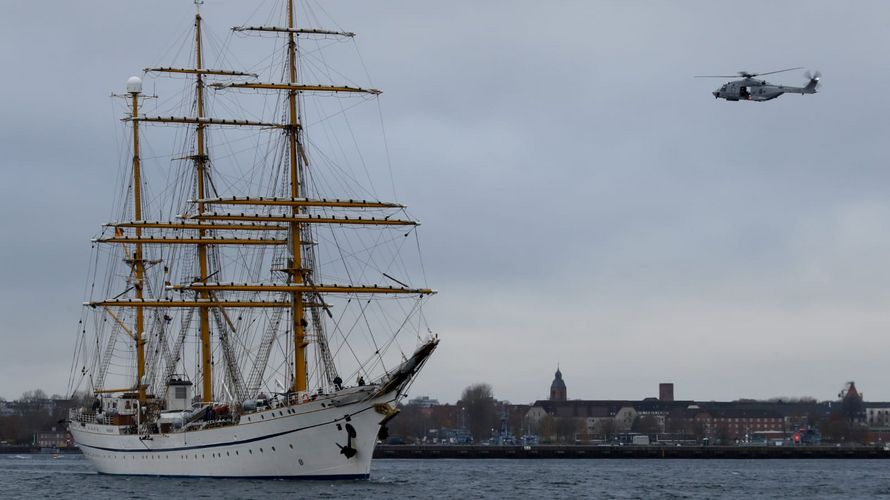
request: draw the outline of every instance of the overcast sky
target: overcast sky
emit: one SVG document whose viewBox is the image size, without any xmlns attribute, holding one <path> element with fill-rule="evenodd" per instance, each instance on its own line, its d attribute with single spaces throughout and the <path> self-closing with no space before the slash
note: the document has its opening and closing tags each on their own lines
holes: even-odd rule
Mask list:
<svg viewBox="0 0 890 500">
<path fill-rule="evenodd" d="M 374 85 L 384 90 L 381 102 L 398 194 L 420 220 L 428 282 L 441 292 L 428 305 L 427 316 L 443 342 L 411 392 L 453 402 L 468 383 L 490 382 L 497 397 L 519 403 L 546 397 L 558 362 L 572 398 L 639 398 L 656 395 L 658 382 L 674 382 L 676 398 L 705 400 L 784 396 L 832 398 L 851 379 L 869 400 L 890 400 L 890 176 L 887 162 L 890 6 L 886 1 L 477 1 L 440 2 L 331 0 L 322 5 L 341 27 L 354 32 Z M 192 6 L 189 0 L 50 2 L 7 0 L 0 3 L 0 225 L 0 396 L 13 399 L 29 388 L 64 393 L 76 334 L 92 234 L 107 220 L 114 193 L 116 119 L 108 95 L 148 64 L 162 63 L 163 50 L 191 24 Z M 691 78 L 695 75 L 774 70 L 793 66 L 822 70 L 824 86 L 815 96 L 788 95 L 766 103 L 717 101 L 709 94 L 723 81 Z M 207 0 L 202 12 L 217 34 L 253 15 L 255 5 L 233 0 Z M 802 70 L 767 77 L 778 83 L 805 84 Z"/>
</svg>

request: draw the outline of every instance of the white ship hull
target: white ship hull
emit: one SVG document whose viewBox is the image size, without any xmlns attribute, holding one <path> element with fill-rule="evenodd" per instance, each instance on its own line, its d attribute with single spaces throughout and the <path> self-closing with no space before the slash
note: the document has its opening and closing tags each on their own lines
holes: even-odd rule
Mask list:
<svg viewBox="0 0 890 500">
<path fill-rule="evenodd" d="M 244 415 L 237 425 L 194 431 L 152 435 L 148 437 L 132 434 L 121 434 L 123 427 L 75 421 L 70 423 L 70 431 L 83 453 L 100 473 L 131 475 L 213 477 L 320 479 L 362 479 L 368 477 L 373 453 L 381 423 L 387 417 L 384 404 L 394 404 L 395 391 L 369 400 L 353 402 L 340 402 L 336 396 L 289 407 L 285 406 Z M 349 445 L 356 450 L 350 458 L 340 448 Z M 356 432 L 354 439 L 349 439 L 348 425 Z"/>
<path fill-rule="evenodd" d="M 69 429 L 77 445 L 100 473 L 130 475 L 259 478 L 367 478 L 379 429 L 396 414 L 395 404 L 438 344 L 423 315 L 422 304 L 435 290 L 411 285 L 413 271 L 423 272 L 420 251 L 408 258 L 402 243 L 418 222 L 407 217 L 404 204 L 364 197 L 370 192 L 355 180 L 352 163 L 361 158 L 361 151 L 345 153 L 335 162 L 321 161 L 317 173 L 308 169 L 311 156 L 302 101 L 313 94 L 378 96 L 379 89 L 304 81 L 300 44 L 309 37 L 352 38 L 355 33 L 305 27 L 294 0 L 286 0 L 286 15 L 279 25 L 234 27 L 234 31 L 280 37 L 260 73 L 206 68 L 201 13 L 195 12 L 192 56 L 184 67 L 146 67 L 145 74 L 187 77 L 194 86 L 184 94 L 179 83 L 170 82 L 176 99 L 165 99 L 156 117 L 147 111 L 141 77 L 130 77 L 127 88 L 125 121 L 132 136 L 115 212 L 121 219 L 107 223 L 93 241 L 94 255 L 89 267 L 92 281 L 82 317 L 69 388 L 95 396 L 88 406 L 69 412 Z M 169 168 L 166 152 L 143 159 L 140 152 L 141 125 L 182 125 L 188 132 L 172 141 L 172 159 L 192 162 L 194 168 Z M 235 108 L 258 120 L 210 114 L 217 94 L 245 91 L 278 96 Z M 258 136 L 255 145 L 218 156 L 205 133 L 222 126 Z M 346 111 L 324 106 L 317 110 L 332 119 Z M 421 344 L 409 358 L 402 349 L 415 338 Z M 345 115 L 342 132 L 356 136 Z M 325 124 L 325 129 L 334 139 L 342 131 Z M 357 384 L 346 388 L 341 373 Z M 212 57 L 225 62 L 225 51 Z"/>
</svg>

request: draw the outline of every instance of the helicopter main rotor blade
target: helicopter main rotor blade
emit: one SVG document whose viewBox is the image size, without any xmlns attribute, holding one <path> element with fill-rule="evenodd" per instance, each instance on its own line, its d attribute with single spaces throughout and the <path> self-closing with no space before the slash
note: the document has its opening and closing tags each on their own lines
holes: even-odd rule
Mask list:
<svg viewBox="0 0 890 500">
<path fill-rule="evenodd" d="M 757 76 L 768 75 L 777 73 L 790 71 L 795 70 L 803 69 L 803 67 L 793 67 L 795 68 L 790 68 L 779 70 L 768 72 L 763 73 L 755 74 L 752 76 Z"/>
<path fill-rule="evenodd" d="M 693 77 L 696 78 L 736 78 L 739 76 L 735 75 L 697 75 Z"/>
</svg>

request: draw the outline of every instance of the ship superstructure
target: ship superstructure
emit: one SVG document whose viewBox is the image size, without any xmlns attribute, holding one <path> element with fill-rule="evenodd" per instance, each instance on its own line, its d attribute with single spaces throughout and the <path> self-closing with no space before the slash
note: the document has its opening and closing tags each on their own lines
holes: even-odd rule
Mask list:
<svg viewBox="0 0 890 500">
<path fill-rule="evenodd" d="M 126 88 L 128 148 L 117 217 L 94 241 L 93 279 L 81 324 L 71 388 L 91 393 L 90 406 L 72 411 L 69 426 L 75 441 L 100 472 L 118 474 L 247 477 L 367 477 L 380 430 L 397 412 L 396 403 L 439 342 L 427 329 L 421 306 L 433 290 L 408 284 L 412 261 L 402 255 L 416 237 L 417 224 L 399 203 L 381 200 L 349 170 L 347 154 L 326 153 L 310 135 L 306 109 L 314 99 L 340 99 L 346 96 L 375 100 L 381 91 L 356 85 L 306 81 L 302 76 L 318 66 L 319 39 L 332 43 L 355 36 L 348 31 L 300 27 L 294 0 L 282 3 L 284 23 L 236 26 L 232 34 L 273 38 L 278 47 L 265 66 L 242 70 L 207 66 L 202 14 L 198 10 L 190 38 L 191 65 L 146 67 L 146 76 L 185 78 L 186 85 L 169 113 L 150 113 L 149 101 L 169 103 L 164 96 L 145 95 L 142 77 L 131 77 Z M 167 159 L 167 168 L 155 168 L 149 181 L 143 147 L 152 125 L 174 127 L 158 133 L 175 146 L 172 155 L 158 155 L 153 142 L 151 159 Z M 349 109 L 340 100 L 332 115 L 316 110 L 315 122 L 343 149 L 329 121 Z M 260 99 L 261 107 L 236 104 L 242 98 Z M 407 336 L 414 346 L 403 353 L 399 338 Z M 357 145 L 351 125 L 347 124 L 350 140 Z"/>
</svg>

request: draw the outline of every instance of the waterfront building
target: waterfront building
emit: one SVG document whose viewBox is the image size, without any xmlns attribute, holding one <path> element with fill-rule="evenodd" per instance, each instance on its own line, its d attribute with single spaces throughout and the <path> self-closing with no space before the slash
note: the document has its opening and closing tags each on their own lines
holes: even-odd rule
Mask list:
<svg viewBox="0 0 890 500">
<path fill-rule="evenodd" d="M 749 441 L 754 432 L 758 436 L 781 434 L 787 436 L 821 422 L 826 422 L 843 414 L 841 409 L 850 408 L 852 397 L 861 401 L 861 395 L 850 382 L 842 395 L 840 405 L 807 399 L 796 401 L 771 400 L 767 401 L 750 400 L 698 402 L 690 400 L 675 400 L 673 383 L 659 383 L 658 398 L 652 397 L 639 400 L 571 400 L 561 398 L 565 393 L 565 384 L 561 371 L 557 371 L 551 387 L 549 399 L 536 401 L 525 415 L 527 426 L 539 433 L 542 441 L 569 441 L 564 430 L 574 428 L 578 430 L 573 440 L 577 442 L 590 442 L 605 441 L 618 434 L 637 433 L 650 435 L 655 440 L 659 434 L 667 434 L 682 440 L 700 440 L 708 437 L 712 442 L 736 442 Z M 890 403 L 885 409 L 873 404 L 869 413 L 870 425 L 890 426 Z"/>
<path fill-rule="evenodd" d="M 872 402 L 868 403 L 864 403 L 865 407 L 866 421 L 870 428 L 890 428 L 890 403 L 886 402 Z"/>
<path fill-rule="evenodd" d="M 659 386 L 659 400 L 664 401 L 674 401 L 674 387 L 673 383 L 660 383 Z"/>
<path fill-rule="evenodd" d="M 555 377 L 551 385 L 550 392 L 550 401 L 567 401 L 567 392 L 566 385 L 563 379 L 562 374 L 559 368 L 558 368 L 555 374 Z"/>
<path fill-rule="evenodd" d="M 49 431 L 44 431 L 36 433 L 34 437 L 34 444 L 41 448 L 65 448 L 71 445 L 71 435 L 66 431 L 59 431 L 54 427 Z"/>
<path fill-rule="evenodd" d="M 430 408 L 434 406 L 438 406 L 440 402 L 436 399 L 433 399 L 428 396 L 421 396 L 416 398 L 410 399 L 407 404 L 421 408 Z"/>
</svg>

